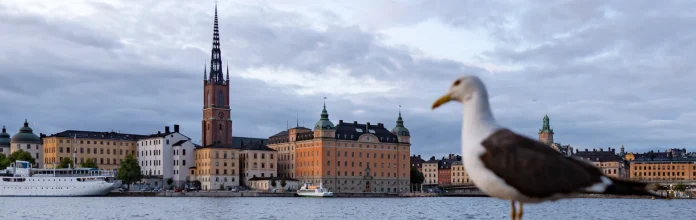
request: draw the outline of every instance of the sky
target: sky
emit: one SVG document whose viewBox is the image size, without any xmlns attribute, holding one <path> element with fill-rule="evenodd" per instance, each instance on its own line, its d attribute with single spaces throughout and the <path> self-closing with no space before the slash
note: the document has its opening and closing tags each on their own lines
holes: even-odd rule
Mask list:
<svg viewBox="0 0 696 220">
<path fill-rule="evenodd" d="M 550 117 L 555 141 L 581 149 L 625 147 L 628 152 L 682 148 L 693 151 L 696 138 L 696 62 L 695 1 L 612 1 L 590 0 L 564 1 L 391 0 L 321 1 L 312 0 L 256 1 L 219 0 L 218 7 L 223 65 L 228 65 L 231 79 L 231 108 L 234 136 L 267 137 L 296 124 L 310 128 L 318 121 L 324 99 L 332 121 L 384 123 L 387 128 L 394 128 L 400 105 L 404 121 L 412 136 L 411 153 L 426 157 L 460 153 L 462 105 L 451 103 L 432 111 L 429 106 L 459 77 L 466 74 L 479 76 L 486 84 L 495 118 L 506 127 L 535 140 L 545 114 Z M 178 123 L 184 134 L 199 142 L 201 133 L 203 72 L 211 56 L 215 1 L 97 0 L 92 1 L 2 0 L 0 4 L 0 122 L 13 135 L 27 118 L 36 133 L 51 134 L 66 130 L 113 131 L 138 134 L 151 134 Z"/>
</svg>

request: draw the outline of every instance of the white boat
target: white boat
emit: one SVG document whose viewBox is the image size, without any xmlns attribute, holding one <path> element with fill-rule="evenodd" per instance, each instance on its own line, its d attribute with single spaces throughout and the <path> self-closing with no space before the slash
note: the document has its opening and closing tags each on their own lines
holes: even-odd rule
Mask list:
<svg viewBox="0 0 696 220">
<path fill-rule="evenodd" d="M 319 186 L 314 186 L 310 183 L 304 183 L 304 184 L 298 191 L 297 189 L 297 194 L 300 196 L 313 197 L 333 197 L 333 193 L 324 188 L 322 183 L 321 182 Z"/>
<path fill-rule="evenodd" d="M 103 196 L 120 185 L 115 179 L 114 172 L 107 170 L 99 170 L 91 168 L 45 169 L 38 169 L 32 168 L 29 162 L 17 160 L 4 170 L 0 171 L 0 196 L 62 196 L 66 197 L 75 196 Z"/>
</svg>

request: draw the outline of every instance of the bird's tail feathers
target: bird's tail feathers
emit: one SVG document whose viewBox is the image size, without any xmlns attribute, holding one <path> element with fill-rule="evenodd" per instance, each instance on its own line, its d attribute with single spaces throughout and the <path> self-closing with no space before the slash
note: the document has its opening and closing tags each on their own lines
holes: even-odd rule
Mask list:
<svg viewBox="0 0 696 220">
<path fill-rule="evenodd" d="M 659 185 L 652 183 L 645 183 L 633 181 L 617 179 L 615 178 L 611 178 L 612 184 L 607 187 L 605 191 L 606 194 L 625 195 L 651 196 L 662 198 L 666 198 L 654 192 L 659 189 Z"/>
</svg>

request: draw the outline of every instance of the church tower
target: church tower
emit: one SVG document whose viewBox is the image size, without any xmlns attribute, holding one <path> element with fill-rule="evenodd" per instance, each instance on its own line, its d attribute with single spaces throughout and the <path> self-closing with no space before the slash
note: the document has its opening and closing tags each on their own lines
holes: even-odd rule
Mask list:
<svg viewBox="0 0 696 220">
<path fill-rule="evenodd" d="M 549 145 L 552 145 L 554 142 L 553 137 L 554 133 L 550 126 L 550 120 L 547 114 L 543 119 L 543 123 L 542 128 L 538 131 L 539 137 L 539 141 Z"/>
<path fill-rule="evenodd" d="M 230 114 L 229 97 L 229 68 L 227 68 L 227 78 L 223 78 L 221 55 L 218 26 L 217 5 L 215 7 L 214 27 L 213 40 L 210 63 L 210 73 L 208 76 L 204 67 L 204 95 L 202 129 L 202 146 L 206 146 L 214 144 L 232 145 L 232 123 Z"/>
</svg>

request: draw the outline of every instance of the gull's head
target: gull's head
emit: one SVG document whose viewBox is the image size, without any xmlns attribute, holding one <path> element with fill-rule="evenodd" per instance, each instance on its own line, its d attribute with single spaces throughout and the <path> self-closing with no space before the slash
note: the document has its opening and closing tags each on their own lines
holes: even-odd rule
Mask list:
<svg viewBox="0 0 696 220">
<path fill-rule="evenodd" d="M 442 105 L 451 101 L 457 101 L 464 104 L 472 99 L 477 93 L 484 92 L 485 89 L 481 80 L 477 77 L 473 75 L 467 75 L 458 78 L 453 82 L 449 89 L 447 93 L 434 102 L 432 106 L 432 110 Z"/>
</svg>

